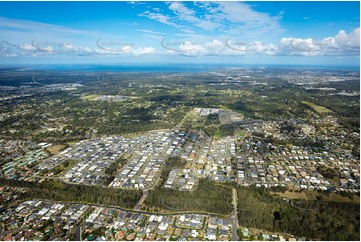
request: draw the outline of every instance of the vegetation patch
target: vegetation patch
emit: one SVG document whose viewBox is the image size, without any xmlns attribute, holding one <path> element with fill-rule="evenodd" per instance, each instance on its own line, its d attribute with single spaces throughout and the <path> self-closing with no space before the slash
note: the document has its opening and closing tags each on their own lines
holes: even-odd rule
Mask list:
<svg viewBox="0 0 361 242">
<path fill-rule="evenodd" d="M 102 187 L 71 184 L 63 183 L 59 181 L 49 180 L 41 183 L 35 182 L 29 182 L 14 180 L 7 180 L 3 178 L 0 178 L 0 186 L 8 186 L 28 188 L 26 195 L 33 199 L 47 199 L 56 201 L 73 202 L 81 202 L 94 204 L 111 205 L 127 208 L 133 208 L 136 204 L 142 195 L 142 191 L 129 191 L 111 188 L 106 188 Z"/>
<path fill-rule="evenodd" d="M 302 103 L 313 109 L 315 111 L 320 114 L 327 113 L 332 113 L 333 111 L 325 107 L 317 105 L 313 103 L 305 101 L 301 101 L 301 103 Z"/>
<path fill-rule="evenodd" d="M 319 166 L 318 165 L 317 170 L 320 174 L 326 178 L 333 179 L 336 177 L 338 178 L 338 174 L 336 170 L 335 172 L 335 169 L 328 167 L 323 166 Z"/>
<path fill-rule="evenodd" d="M 120 172 L 121 168 L 127 163 L 127 159 L 120 157 L 114 162 L 109 165 L 105 170 L 105 174 L 107 177 L 107 178 L 104 185 L 109 185 L 115 178 L 116 174 Z"/>
<path fill-rule="evenodd" d="M 220 186 L 215 185 L 215 183 L 209 180 L 205 179 L 201 179 L 196 190 L 191 192 L 186 192 L 170 189 L 165 188 L 163 187 L 159 189 L 155 190 L 151 190 L 144 203 L 149 206 L 153 206 L 167 210 L 172 210 L 176 211 L 179 210 L 188 211 L 207 212 L 211 212 L 223 214 L 230 214 L 232 210 L 232 192 L 230 187 Z"/>
<path fill-rule="evenodd" d="M 64 145 L 54 145 L 47 148 L 47 149 L 52 155 L 56 155 L 61 152 L 64 148 Z"/>
<path fill-rule="evenodd" d="M 67 160 L 66 160 L 57 166 L 52 169 L 51 172 L 52 173 L 54 173 L 54 175 L 60 175 L 69 169 L 73 166 L 79 161 L 75 160 L 69 159 Z"/>
<path fill-rule="evenodd" d="M 100 96 L 96 94 L 89 94 L 91 95 L 87 95 L 80 98 L 84 101 L 88 101 L 96 99 L 96 98 Z"/>
<path fill-rule="evenodd" d="M 237 187 L 238 203 L 238 216 L 240 224 L 247 227 L 254 227 L 265 230 L 289 233 L 298 236 L 303 236 L 317 240 L 355 240 L 359 241 L 360 237 L 360 227 L 359 204 L 349 204 L 346 206 L 342 203 L 318 201 L 292 200 L 288 201 L 280 197 L 274 197 L 265 189 L 257 189 L 253 188 Z"/>
</svg>

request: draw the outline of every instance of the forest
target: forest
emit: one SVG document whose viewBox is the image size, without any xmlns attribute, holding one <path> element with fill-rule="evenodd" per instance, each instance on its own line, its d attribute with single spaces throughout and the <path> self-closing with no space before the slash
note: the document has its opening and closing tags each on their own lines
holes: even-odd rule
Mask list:
<svg viewBox="0 0 361 242">
<path fill-rule="evenodd" d="M 187 112 L 196 107 L 215 108 L 228 108 L 244 115 L 246 119 L 262 119 L 266 120 L 298 118 L 305 119 L 332 114 L 345 129 L 359 132 L 359 96 L 344 96 L 335 94 L 342 91 L 353 92 L 359 90 L 359 81 L 352 80 L 340 83 L 336 82 L 323 83 L 314 86 L 318 88 L 334 88 L 334 91 L 307 89 L 276 77 L 282 74 L 282 70 L 269 68 L 266 75 L 252 72 L 256 81 L 265 83 L 262 88 L 249 81 L 227 82 L 210 73 L 203 73 L 195 76 L 190 73 L 179 75 L 168 75 L 160 73 L 104 73 L 93 75 L 87 75 L 62 72 L 24 72 L 20 77 L 6 72 L 6 78 L 0 78 L 0 83 L 10 85 L 7 81 L 11 79 L 15 89 L 0 94 L 7 96 L 28 94 L 29 96 L 1 101 L 1 111 L 7 117 L 0 120 L 0 130 L 3 136 L 17 138 L 30 137 L 40 142 L 45 140 L 56 143 L 85 139 L 91 136 L 123 134 L 146 131 L 155 129 L 172 128 L 180 122 Z M 69 83 L 70 82 L 83 84 L 75 90 L 53 90 L 43 86 L 35 85 L 25 89 L 16 89 L 17 86 L 30 81 L 34 75 L 41 78 L 41 84 Z M 211 117 L 206 123 L 204 128 L 207 133 L 213 135 L 217 134 L 226 135 L 233 132 L 236 127 L 228 126 L 222 126 L 218 128 L 218 120 Z M 94 101 L 82 98 L 91 95 L 122 95 L 132 97 L 128 100 L 120 102 Z M 332 113 L 319 114 L 303 104 L 303 102 L 313 103 L 331 110 Z M 313 70 L 313 74 L 316 78 L 324 73 Z M 238 76 L 237 70 L 226 74 Z"/>
<path fill-rule="evenodd" d="M 237 187 L 238 199 L 238 217 L 241 225 L 249 227 L 254 227 L 271 231 L 275 231 L 287 233 L 299 236 L 304 236 L 316 240 L 350 240 L 359 241 L 360 237 L 360 211 L 359 204 L 349 204 L 330 202 L 331 203 L 316 200 L 312 201 L 300 200 L 289 200 L 285 198 L 275 197 L 271 195 L 267 190 L 260 188 L 253 188 Z"/>
<path fill-rule="evenodd" d="M 163 187 L 155 190 L 151 190 L 145 201 L 145 205 L 161 208 L 165 210 L 175 211 L 180 210 L 185 211 L 212 212 L 226 215 L 231 213 L 232 209 L 232 192 L 230 188 L 222 185 L 218 184 L 206 179 L 200 179 L 198 186 L 196 190 L 191 192 L 184 191 L 180 191 Z"/>
<path fill-rule="evenodd" d="M 243 123 L 270 121 L 283 121 L 279 135 L 273 130 L 270 135 L 254 130 L 252 134 L 267 143 L 308 147 L 351 150 L 354 156 L 359 157 L 360 99 L 359 93 L 360 85 L 359 72 L 352 72 L 342 77 L 343 81 L 327 81 L 327 76 L 341 77 L 341 70 L 294 69 L 270 68 L 261 69 L 257 68 L 241 69 L 221 70 L 216 73 L 141 73 L 62 71 L 45 71 L 25 70 L 20 72 L 0 71 L 0 92 L 0 139 L 25 140 L 64 145 L 63 149 L 80 140 L 115 135 L 131 136 L 145 131 L 161 129 L 198 129 L 215 138 L 234 135 L 236 131 L 243 131 Z M 268 190 L 252 187 L 241 187 L 234 184 L 216 183 L 206 179 L 200 179 L 195 191 L 189 192 L 165 188 L 164 183 L 172 169 L 184 169 L 186 162 L 179 157 L 169 157 L 162 168 L 161 178 L 154 190 L 149 191 L 142 207 L 155 210 L 211 212 L 227 215 L 232 213 L 232 186 L 238 190 L 238 218 L 241 226 L 291 234 L 317 240 L 360 240 L 360 211 L 359 204 L 318 201 L 292 200 L 271 195 Z M 56 201 L 89 203 L 134 208 L 142 195 L 142 191 L 114 189 L 106 187 L 119 173 L 126 160 L 121 158 L 105 169 L 106 181 L 99 187 L 63 183 L 57 178 L 48 178 L 40 182 L 27 182 L 20 180 L 6 180 L 0 177 L 0 186 L 22 187 L 28 189 L 21 199 L 47 199 Z M 202 107 L 228 109 L 245 117 L 241 123 L 222 123 L 219 115 L 210 115 L 201 123 L 192 116 L 184 123 L 185 118 L 193 109 Z M 130 97 L 123 101 L 102 101 L 83 98 L 100 95 L 118 95 Z M 343 178 L 328 166 L 317 166 L 317 171 L 328 179 Z M 75 161 L 70 159 L 50 171 L 59 176 L 74 165 Z M 314 127 L 318 135 L 298 135 L 301 131 L 296 120 Z M 329 116 L 336 122 L 335 129 L 331 130 L 322 121 Z M 300 77 L 304 77 L 306 72 L 311 81 L 300 84 Z M 330 110 L 323 113 L 305 103 Z M 64 88 L 68 83 L 81 84 L 74 88 Z M 0 161 L 1 167 L 15 157 Z M 38 81 L 27 85 L 35 76 Z M 61 88 L 48 84 L 60 84 Z M 343 190 L 342 195 L 350 194 Z"/>
<path fill-rule="evenodd" d="M 129 191 L 117 189 L 73 184 L 68 184 L 53 180 L 46 180 L 42 183 L 34 182 L 28 182 L 16 180 L 8 180 L 0 177 L 0 186 L 22 187 L 27 189 L 26 195 L 30 198 L 35 199 L 47 199 L 56 201 L 73 202 L 80 202 L 97 204 L 118 206 L 126 208 L 133 208 L 141 197 L 142 193 L 141 191 Z"/>
</svg>

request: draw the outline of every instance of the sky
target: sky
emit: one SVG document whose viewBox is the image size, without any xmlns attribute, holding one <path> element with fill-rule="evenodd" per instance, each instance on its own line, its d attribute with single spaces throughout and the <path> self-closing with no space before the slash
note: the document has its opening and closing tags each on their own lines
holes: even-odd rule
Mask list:
<svg viewBox="0 0 361 242">
<path fill-rule="evenodd" d="M 113 63 L 117 64 L 132 63 L 215 63 L 260 64 L 327 65 L 360 66 L 360 2 L 351 2 L 223 2 L 160 2 L 0 2 L 0 64 L 78 64 L 93 63 L 98 64 Z"/>
</svg>

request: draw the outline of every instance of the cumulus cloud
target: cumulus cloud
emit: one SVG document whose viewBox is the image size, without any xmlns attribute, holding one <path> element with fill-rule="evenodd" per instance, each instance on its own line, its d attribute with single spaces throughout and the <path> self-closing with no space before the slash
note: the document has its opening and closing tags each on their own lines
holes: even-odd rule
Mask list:
<svg viewBox="0 0 361 242">
<path fill-rule="evenodd" d="M 25 55 L 40 56 L 60 54 L 91 55 L 110 55 L 115 56 L 124 55 L 129 56 L 152 55 L 209 56 L 239 56 L 250 55 L 305 56 L 338 56 L 359 54 L 360 43 L 359 36 L 359 27 L 350 33 L 340 30 L 337 35 L 333 37 L 329 37 L 318 40 L 310 38 L 297 38 L 289 37 L 281 38 L 278 44 L 265 43 L 258 41 L 238 41 L 235 39 L 228 39 L 224 40 L 214 39 L 210 41 L 198 42 L 187 40 L 169 40 L 164 38 L 160 43 L 163 49 L 158 49 L 148 46 L 138 46 L 131 44 L 121 43 L 121 46 L 115 42 L 105 42 L 98 44 L 98 48 L 93 48 L 78 46 L 68 42 L 62 43 L 50 42 L 40 43 L 42 42 L 22 43 L 17 45 L 6 43 L 0 44 L 0 55 L 5 56 L 14 56 Z"/>
<path fill-rule="evenodd" d="M 275 55 L 278 47 L 272 44 L 267 44 L 259 42 L 239 42 L 233 41 L 229 39 L 225 41 L 215 39 L 204 43 L 196 43 L 189 41 L 163 41 L 163 47 L 167 50 L 169 50 L 165 52 L 172 55 L 199 56 L 233 56 L 256 55 Z"/>
<path fill-rule="evenodd" d="M 348 50 L 354 50 L 358 51 L 360 48 L 360 28 L 357 28 L 354 30 L 349 34 L 347 34 L 344 30 L 340 30 L 336 36 L 335 37 L 335 41 L 339 47 Z"/>
<path fill-rule="evenodd" d="M 227 39 L 225 43 L 228 48 L 234 51 L 240 52 L 246 54 L 259 54 L 272 55 L 276 54 L 278 50 L 277 46 L 271 43 L 263 43 L 259 41 L 246 42 L 242 41 L 236 41 L 231 39 Z"/>
<path fill-rule="evenodd" d="M 181 44 L 180 43 L 178 50 L 182 53 L 186 55 L 205 55 L 208 51 L 205 47 L 199 44 L 194 44 L 191 42 L 187 41 Z"/>
<path fill-rule="evenodd" d="M 113 48 L 106 47 L 102 48 L 92 48 L 84 46 L 78 46 L 71 43 L 66 43 L 46 42 L 42 44 L 36 43 L 35 42 L 31 43 L 11 44 L 8 42 L 2 41 L 4 42 L 0 42 L 0 56 L 6 57 L 15 56 L 29 56 L 33 57 L 46 56 L 50 56 L 63 55 L 70 56 L 74 55 L 79 56 L 118 56 L 122 55 L 129 56 L 133 56 L 148 55 L 157 54 L 157 50 L 153 47 L 137 47 L 128 45 L 124 45 L 119 47 Z"/>
<path fill-rule="evenodd" d="M 163 39 L 161 43 L 164 48 L 168 50 L 166 53 L 174 55 L 174 54 L 192 56 L 197 56 L 218 55 L 223 56 L 228 55 L 232 56 L 237 55 L 243 56 L 244 55 L 291 56 L 337 56 L 358 55 L 360 50 L 359 27 L 348 34 L 341 30 L 335 37 L 327 37 L 319 40 L 310 38 L 297 38 L 289 37 L 281 38 L 278 43 L 266 43 L 258 41 L 244 41 L 230 38 L 224 41 L 216 39 L 199 43 L 188 40 L 169 40 Z"/>
<path fill-rule="evenodd" d="M 216 54 L 220 54 L 224 52 L 225 51 L 225 47 L 224 43 L 220 42 L 222 41 L 216 40 L 212 40 L 214 41 L 208 42 L 205 44 L 205 48 L 212 53 Z"/>
<path fill-rule="evenodd" d="M 145 47 L 143 48 L 138 48 L 134 50 L 133 51 L 134 54 L 137 55 L 147 55 L 156 54 L 157 52 L 155 48 L 151 47 Z"/>
<path fill-rule="evenodd" d="M 17 56 L 16 52 L 17 46 L 10 43 L 11 42 L 5 41 L 0 41 L 0 56 L 9 57 L 15 57 Z"/>
<path fill-rule="evenodd" d="M 127 36 L 113 35 L 90 31 L 86 31 L 68 28 L 61 26 L 38 22 L 0 17 L 0 35 L 2 38 L 6 37 L 7 41 L 0 42 L 0 56 L 12 56 L 25 57 L 30 56 L 34 57 L 43 56 L 55 56 L 59 55 L 66 56 L 94 56 L 99 55 L 108 56 L 131 55 L 147 55 L 156 54 L 157 50 L 153 47 L 145 45 L 141 46 L 135 46 L 134 43 L 126 43 Z M 117 46 L 97 45 L 100 36 L 104 36 L 104 39 L 117 44 Z M 139 30 L 147 34 L 160 34 L 158 31 L 153 33 L 149 30 Z"/>
<path fill-rule="evenodd" d="M 280 54 L 287 55 L 301 55 L 306 56 L 329 55 L 358 55 L 360 48 L 360 29 L 356 28 L 348 35 L 344 30 L 340 30 L 337 35 L 333 37 L 329 37 L 321 39 L 303 38 L 291 38 L 293 37 L 282 38 L 280 42 Z"/>
<path fill-rule="evenodd" d="M 147 42 L 140 42 L 134 43 L 126 41 L 116 41 L 128 39 L 123 36 L 114 36 L 104 35 L 104 40 L 113 40 L 99 43 L 101 34 L 78 30 L 69 29 L 59 26 L 42 23 L 4 18 L 0 18 L 0 36 L 7 36 L 9 41 L 0 41 L 0 56 L 6 57 L 41 56 L 54 56 L 58 55 L 69 56 L 130 56 L 155 55 L 215 56 L 273 55 L 284 56 L 352 56 L 359 55 L 360 45 L 360 27 L 350 32 L 340 30 L 333 36 L 320 39 L 306 38 L 295 38 L 291 36 L 280 38 L 274 41 L 258 41 L 254 39 L 249 40 L 240 35 L 227 34 L 219 35 L 203 35 L 199 33 L 195 34 L 190 30 L 186 30 L 182 33 L 178 32 L 171 36 L 179 39 L 167 40 L 167 33 L 143 29 L 136 29 Z M 223 20 L 229 25 L 243 23 L 240 28 L 246 28 L 268 26 L 267 28 L 278 28 L 278 21 L 277 17 L 254 11 L 249 5 L 241 3 L 194 3 L 199 7 L 207 10 L 203 16 L 196 15 L 194 10 L 179 2 L 168 3 L 169 10 L 173 12 L 175 16 L 171 17 L 160 13 L 152 13 L 147 11 L 143 14 L 158 21 L 180 29 L 182 25 L 173 23 L 173 18 L 182 20 L 184 24 L 192 21 L 201 28 L 213 30 L 224 27 Z"/>
<path fill-rule="evenodd" d="M 26 43 L 22 43 L 24 44 L 20 44 L 19 47 L 20 49 L 25 50 L 30 50 L 28 51 L 36 50 L 36 49 L 33 45 Z"/>
</svg>

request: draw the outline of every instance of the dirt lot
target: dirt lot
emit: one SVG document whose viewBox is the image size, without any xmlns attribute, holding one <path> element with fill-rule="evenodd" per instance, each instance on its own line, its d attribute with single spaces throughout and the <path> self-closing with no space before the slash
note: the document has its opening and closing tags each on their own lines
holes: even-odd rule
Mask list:
<svg viewBox="0 0 361 242">
<path fill-rule="evenodd" d="M 65 146 L 61 145 L 52 145 L 54 146 L 50 146 L 46 149 L 53 155 L 55 155 L 61 152 L 59 151 Z"/>
<path fill-rule="evenodd" d="M 308 191 L 296 192 L 292 191 L 294 192 L 287 191 L 283 193 L 279 192 L 272 192 L 272 194 L 275 194 L 281 197 L 285 197 L 291 199 L 299 199 L 310 200 L 314 200 L 318 199 L 316 197 L 320 195 L 322 196 L 322 201 L 332 202 L 330 201 L 337 202 L 354 203 L 359 204 L 360 202 L 360 197 L 355 195 L 354 195 L 352 199 L 348 198 L 349 197 L 344 197 L 336 193 L 331 193 L 328 195 L 324 195 L 315 191 L 310 190 Z"/>
</svg>

